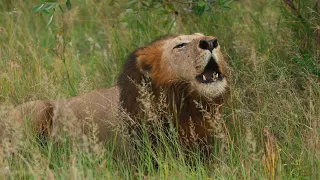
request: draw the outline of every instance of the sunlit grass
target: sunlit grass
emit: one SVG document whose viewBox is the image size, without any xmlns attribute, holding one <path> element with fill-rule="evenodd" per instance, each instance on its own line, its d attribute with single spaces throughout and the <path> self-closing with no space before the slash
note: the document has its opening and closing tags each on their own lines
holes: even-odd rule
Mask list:
<svg viewBox="0 0 320 180">
<path fill-rule="evenodd" d="M 74 140 L 66 134 L 59 143 L 49 139 L 44 146 L 30 130 L 23 134 L 15 130 L 9 131 L 20 141 L 7 143 L 5 147 L 0 147 L 0 179 L 123 179 L 144 178 L 158 179 L 318 179 L 320 171 L 320 140 L 319 136 L 320 122 L 320 84 L 318 76 L 309 69 L 314 67 L 306 61 L 317 58 L 318 51 L 311 38 L 313 29 L 303 29 L 281 10 L 283 4 L 277 1 L 237 1 L 233 2 L 231 11 L 197 17 L 190 14 L 174 17 L 156 13 L 144 12 L 138 14 L 126 14 L 123 6 L 110 7 L 106 1 L 74 1 L 72 11 L 65 13 L 64 18 L 57 14 L 51 25 L 46 28 L 48 17 L 30 11 L 37 1 L 26 2 L 20 0 L 12 2 L 6 0 L 0 3 L 0 98 L 1 106 L 0 119 L 5 125 L 0 124 L 0 135 L 10 126 L 4 117 L 8 107 L 33 99 L 54 99 L 68 97 L 75 95 L 68 83 L 65 67 L 70 75 L 70 80 L 77 94 L 99 88 L 110 87 L 116 83 L 116 78 L 127 55 L 138 47 L 144 46 L 157 37 L 169 33 L 175 34 L 199 32 L 216 35 L 224 53 L 231 66 L 229 79 L 230 83 L 230 95 L 224 107 L 225 139 L 215 139 L 212 161 L 204 163 L 196 152 L 189 160 L 181 154 L 179 145 L 166 149 L 166 154 L 159 150 L 157 158 L 158 168 L 154 167 L 153 158 L 154 152 L 146 147 L 141 149 L 139 158 L 131 160 L 130 153 L 117 157 L 115 148 L 112 142 L 99 146 L 85 137 Z M 65 53 L 66 65 L 53 53 L 52 49 L 61 55 L 63 51 L 63 35 L 66 43 Z M 305 46 L 300 46 L 302 41 L 307 41 Z M 127 17 L 125 23 L 120 17 Z"/>
</svg>

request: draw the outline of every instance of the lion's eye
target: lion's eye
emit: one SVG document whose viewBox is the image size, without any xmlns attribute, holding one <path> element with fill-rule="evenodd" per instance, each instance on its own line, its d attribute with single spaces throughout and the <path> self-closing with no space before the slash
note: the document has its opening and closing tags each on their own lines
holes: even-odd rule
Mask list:
<svg viewBox="0 0 320 180">
<path fill-rule="evenodd" d="M 187 43 L 182 43 L 177 45 L 173 48 L 175 49 L 176 48 L 180 48 L 185 47 Z"/>
</svg>

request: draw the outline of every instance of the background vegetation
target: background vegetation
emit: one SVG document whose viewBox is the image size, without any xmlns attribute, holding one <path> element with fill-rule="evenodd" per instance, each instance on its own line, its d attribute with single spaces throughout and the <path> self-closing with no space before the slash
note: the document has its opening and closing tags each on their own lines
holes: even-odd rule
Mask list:
<svg viewBox="0 0 320 180">
<path fill-rule="evenodd" d="M 185 159 L 173 155 L 158 157 L 159 167 L 154 169 L 148 153 L 136 163 L 132 163 L 126 158 L 121 159 L 113 158 L 112 154 L 113 148 L 112 143 L 107 146 L 102 146 L 85 138 L 80 142 L 68 141 L 68 138 L 62 138 L 62 142 L 57 148 L 50 140 L 46 146 L 41 145 L 31 133 L 10 131 L 18 140 L 0 144 L 0 179 L 90 179 L 94 178 L 107 179 L 131 178 L 144 179 L 303 179 L 320 179 L 320 83 L 319 79 L 320 57 L 320 2 L 315 0 L 279 0 L 239 0 L 226 5 L 213 5 L 208 8 L 202 4 L 182 4 L 178 1 L 166 6 L 161 5 L 153 7 L 139 2 L 131 4 L 125 1 L 102 1 L 98 0 L 72 1 L 72 8 L 69 12 L 64 5 L 64 13 L 57 12 L 49 26 L 50 17 L 43 13 L 32 13 L 31 9 L 38 4 L 39 0 L 25 1 L 19 0 L 13 1 L 5 0 L 0 2 L 0 121 L 4 123 L 0 131 L 8 131 L 10 124 L 4 115 L 12 105 L 35 99 L 54 99 L 68 97 L 99 88 L 110 87 L 116 83 L 116 78 L 127 55 L 136 48 L 143 46 L 157 37 L 167 33 L 180 34 L 199 32 L 216 36 L 231 67 L 230 85 L 231 89 L 230 97 L 224 108 L 224 124 L 225 136 L 216 140 L 213 160 L 209 164 L 201 162 L 196 155 L 194 163 L 186 163 Z"/>
</svg>

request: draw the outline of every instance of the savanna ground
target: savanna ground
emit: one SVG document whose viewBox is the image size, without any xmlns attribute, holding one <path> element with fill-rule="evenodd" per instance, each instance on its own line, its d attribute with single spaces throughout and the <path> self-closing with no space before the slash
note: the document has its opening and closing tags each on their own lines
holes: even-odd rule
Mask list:
<svg viewBox="0 0 320 180">
<path fill-rule="evenodd" d="M 143 10 L 136 11 L 126 10 L 125 2 L 111 6 L 108 1 L 91 0 L 81 1 L 72 1 L 72 10 L 56 14 L 52 23 L 46 28 L 49 17 L 39 13 L 32 13 L 31 9 L 40 1 L 5 0 L 0 2 L 0 99 L 1 107 L 0 114 L 2 126 L 0 130 L 14 137 L 15 141 L 3 139 L 0 148 L 0 179 L 133 179 L 300 179 L 320 179 L 320 82 L 319 78 L 320 42 L 320 5 L 315 6 L 318 1 L 294 0 L 296 10 L 289 6 L 291 1 L 261 0 L 241 0 L 232 2 L 230 11 L 218 10 L 198 16 L 193 13 L 166 14 L 156 10 L 147 11 Z M 135 49 L 145 45 L 156 37 L 169 33 L 178 34 L 182 33 L 186 34 L 200 32 L 217 37 L 231 67 L 230 84 L 230 96 L 224 107 L 223 133 L 215 138 L 213 157 L 210 163 L 201 161 L 196 153 L 192 163 L 186 163 L 186 159 L 173 153 L 157 157 L 158 168 L 154 167 L 150 157 L 151 152 L 141 149 L 141 158 L 133 163 L 125 156 L 115 159 L 112 154 L 113 148 L 112 143 L 104 146 L 98 144 L 89 137 L 81 136 L 78 141 L 71 141 L 67 136 L 61 135 L 59 145 L 49 140 L 44 146 L 27 128 L 24 132 L 15 131 L 11 122 L 4 115 L 13 106 L 29 100 L 40 99 L 56 99 L 68 97 L 95 89 L 113 86 L 126 56 Z M 69 80 L 74 89 L 70 87 Z"/>
</svg>

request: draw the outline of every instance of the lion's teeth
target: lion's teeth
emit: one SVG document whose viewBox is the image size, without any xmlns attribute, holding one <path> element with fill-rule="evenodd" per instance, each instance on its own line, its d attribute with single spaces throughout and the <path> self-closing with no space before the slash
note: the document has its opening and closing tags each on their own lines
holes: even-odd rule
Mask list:
<svg viewBox="0 0 320 180">
<path fill-rule="evenodd" d="M 217 78 L 218 78 L 218 73 L 214 76 Z"/>
<path fill-rule="evenodd" d="M 205 82 L 206 80 L 206 78 L 204 74 L 202 77 Z"/>
</svg>

